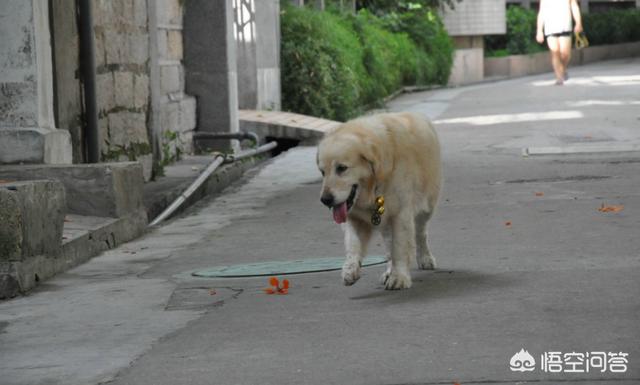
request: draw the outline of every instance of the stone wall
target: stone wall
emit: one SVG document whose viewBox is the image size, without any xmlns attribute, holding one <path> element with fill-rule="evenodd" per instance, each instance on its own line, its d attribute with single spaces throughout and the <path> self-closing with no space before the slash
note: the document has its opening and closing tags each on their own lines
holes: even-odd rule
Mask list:
<svg viewBox="0 0 640 385">
<path fill-rule="evenodd" d="M 280 57 L 280 9 L 279 0 L 258 0 L 255 5 L 256 11 L 255 21 L 256 25 L 256 46 L 257 88 L 257 109 L 264 110 L 281 110 Z"/>
<path fill-rule="evenodd" d="M 185 94 L 185 79 L 183 61 L 184 57 L 183 40 L 183 0 L 157 0 L 156 4 L 157 20 L 157 32 L 158 58 L 160 89 L 158 135 L 163 157 L 168 152 L 171 156 L 175 156 L 177 149 L 183 152 L 192 153 L 192 137 L 196 124 L 196 101 L 194 97 Z"/>
<path fill-rule="evenodd" d="M 51 42 L 49 30 L 49 13 L 48 2 L 40 1 L 0 1 L 0 74 L 0 163 L 71 163 L 71 139 L 68 131 L 56 129 L 53 110 L 53 86 Z"/>
<path fill-rule="evenodd" d="M 150 62 L 148 17 L 146 0 L 93 0 L 96 65 L 97 99 L 99 120 L 100 146 L 103 161 L 141 160 L 146 176 L 150 176 L 152 161 L 151 149 L 148 132 L 148 120 L 150 100 L 149 71 Z"/>
</svg>

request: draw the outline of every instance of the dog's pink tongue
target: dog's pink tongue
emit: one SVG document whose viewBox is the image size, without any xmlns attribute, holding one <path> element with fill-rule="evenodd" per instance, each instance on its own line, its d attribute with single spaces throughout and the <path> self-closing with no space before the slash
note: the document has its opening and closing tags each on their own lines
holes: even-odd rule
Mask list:
<svg viewBox="0 0 640 385">
<path fill-rule="evenodd" d="M 341 204 L 341 205 L 333 207 L 333 215 L 334 221 L 338 224 L 340 224 L 346 222 L 347 218 L 347 203 L 345 202 Z"/>
</svg>

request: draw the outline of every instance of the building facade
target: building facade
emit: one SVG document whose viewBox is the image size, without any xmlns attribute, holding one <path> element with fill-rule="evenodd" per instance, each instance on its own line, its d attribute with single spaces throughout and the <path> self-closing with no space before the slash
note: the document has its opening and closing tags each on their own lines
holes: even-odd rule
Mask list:
<svg viewBox="0 0 640 385">
<path fill-rule="evenodd" d="M 467 84 L 481 81 L 484 76 L 484 35 L 506 34 L 506 5 L 505 0 L 464 0 L 451 9 L 446 7 L 442 8 L 442 16 L 445 27 L 454 41 L 456 49 L 453 68 L 449 82 L 450 85 L 456 85 Z"/>
<path fill-rule="evenodd" d="M 578 0 L 581 8 L 582 12 L 596 12 L 611 9 L 617 9 L 640 8 L 640 0 Z M 539 1 L 533 0 L 507 0 L 507 5 L 519 5 L 528 8 L 538 9 Z"/>
<path fill-rule="evenodd" d="M 0 31 L 3 35 L 0 45 L 0 164 L 31 163 L 83 163 L 88 161 L 91 96 L 86 87 L 94 79 L 96 115 L 99 158 L 102 162 L 130 160 L 142 161 L 147 179 L 151 176 L 152 165 L 163 157 L 193 151 L 193 133 L 199 131 L 238 131 L 237 108 L 278 110 L 280 106 L 279 40 L 279 4 L 278 0 L 91 0 L 54 1 L 40 0 L 8 0 L 0 2 Z M 87 12 L 80 12 L 82 4 L 89 4 L 92 58 L 94 62 L 89 77 L 83 70 L 86 56 L 82 24 Z"/>
</svg>

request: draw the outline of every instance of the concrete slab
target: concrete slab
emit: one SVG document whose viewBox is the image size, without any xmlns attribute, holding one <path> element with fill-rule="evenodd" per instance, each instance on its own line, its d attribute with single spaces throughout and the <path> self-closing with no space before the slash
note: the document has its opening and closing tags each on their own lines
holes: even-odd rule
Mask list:
<svg viewBox="0 0 640 385">
<path fill-rule="evenodd" d="M 523 156 L 538 155 L 552 155 L 575 154 L 609 153 L 628 152 L 635 152 L 640 151 L 640 144 L 627 143 L 610 143 L 608 144 L 588 145 L 556 147 L 528 147 L 523 149 Z"/>
<path fill-rule="evenodd" d="M 31 179 L 47 179 L 58 180 L 64 185 L 68 211 L 73 214 L 106 217 L 122 217 L 143 208 L 142 193 L 143 177 L 141 164 L 134 162 L 123 162 L 119 163 L 82 164 L 68 165 L 8 165 L 0 166 L 0 179 L 22 180 Z"/>
<path fill-rule="evenodd" d="M 284 139 L 292 139 L 313 142 L 321 138 L 325 132 L 338 126 L 340 122 L 287 112 L 277 111 L 268 111 L 240 110 L 238 114 L 242 130 L 254 132 L 263 137 L 272 137 Z"/>
<path fill-rule="evenodd" d="M 61 238 L 65 208 L 65 197 L 63 185 L 57 181 L 17 181 L 0 183 L 0 243 L 0 281 L 5 283 L 0 285 L 0 299 L 10 298 L 35 286 L 38 281 L 52 275 L 48 266 L 42 266 L 36 262 L 41 259 L 54 260 L 61 256 Z"/>
</svg>

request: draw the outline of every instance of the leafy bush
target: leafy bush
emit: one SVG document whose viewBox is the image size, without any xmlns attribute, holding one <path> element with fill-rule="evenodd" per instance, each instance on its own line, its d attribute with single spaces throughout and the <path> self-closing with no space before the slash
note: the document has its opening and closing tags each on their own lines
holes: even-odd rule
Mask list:
<svg viewBox="0 0 640 385">
<path fill-rule="evenodd" d="M 422 58 L 422 63 L 418 63 L 421 71 L 417 79 L 416 83 L 446 84 L 452 69 L 454 48 L 453 43 L 448 35 L 440 18 L 431 10 L 424 12 L 390 13 L 381 17 L 387 29 L 397 33 L 406 33 L 427 56 Z M 427 64 L 430 68 L 424 68 Z"/>
<path fill-rule="evenodd" d="M 592 45 L 612 44 L 636 41 L 640 41 L 640 10 L 613 10 L 601 13 L 589 13 L 582 16 L 584 30 L 589 40 Z"/>
<path fill-rule="evenodd" d="M 380 20 L 365 10 L 359 12 L 356 16 L 351 18 L 354 30 L 358 35 L 364 51 L 363 62 L 369 76 L 365 81 L 365 92 L 362 99 L 365 104 L 371 104 L 383 98 L 401 87 L 405 81 L 416 79 L 416 56 L 417 48 L 406 34 L 396 34 L 383 28 Z"/>
<path fill-rule="evenodd" d="M 507 51 L 509 55 L 524 54 L 531 53 L 539 51 L 535 40 L 536 32 L 537 12 L 517 6 L 510 6 L 507 10 L 507 32 L 505 35 L 485 36 L 485 46 L 486 50 L 491 56 L 495 56 L 494 52 L 502 52 Z"/>
<path fill-rule="evenodd" d="M 366 71 L 363 64 L 363 50 L 357 36 L 344 21 L 334 15 L 324 12 L 317 12 L 301 8 L 286 6 L 282 15 L 281 32 L 282 37 L 281 50 L 283 109 L 340 120 L 345 120 L 361 111 L 361 96 L 366 76 Z"/>
<path fill-rule="evenodd" d="M 453 46 L 439 18 L 430 13 L 422 13 L 422 17 L 397 15 L 395 20 L 378 18 L 366 10 L 361 10 L 357 15 L 323 12 L 283 4 L 283 11 L 281 19 L 281 58 L 283 109 L 338 120 L 345 120 L 359 114 L 365 106 L 376 103 L 405 84 L 447 84 L 453 58 Z"/>
<path fill-rule="evenodd" d="M 525 54 L 531 51 L 532 46 L 537 44 L 535 40 L 536 34 L 536 30 L 537 16 L 536 12 L 519 7 L 510 7 L 507 11 L 507 50 L 512 54 Z"/>
</svg>

